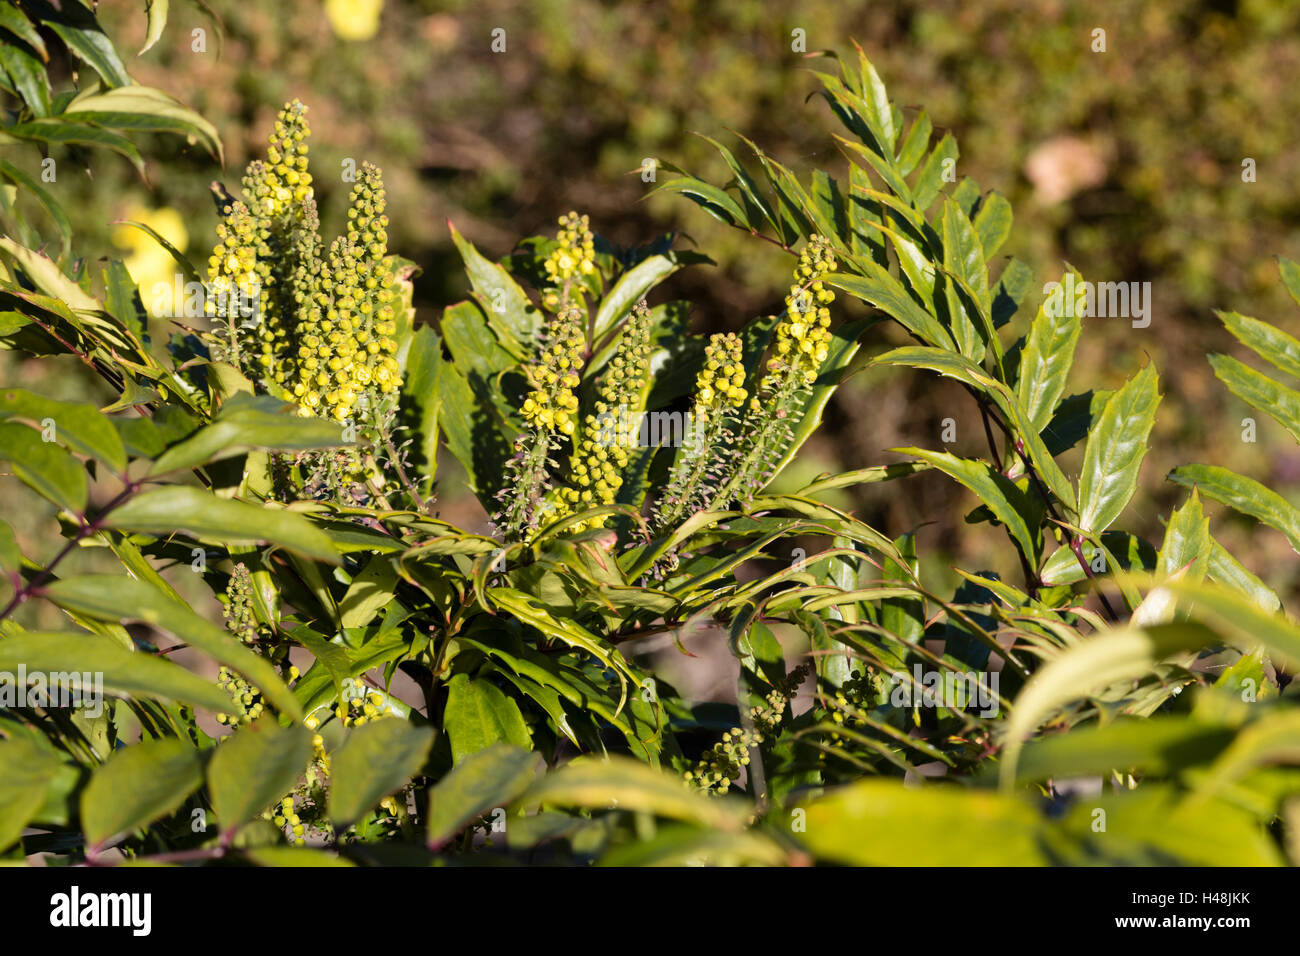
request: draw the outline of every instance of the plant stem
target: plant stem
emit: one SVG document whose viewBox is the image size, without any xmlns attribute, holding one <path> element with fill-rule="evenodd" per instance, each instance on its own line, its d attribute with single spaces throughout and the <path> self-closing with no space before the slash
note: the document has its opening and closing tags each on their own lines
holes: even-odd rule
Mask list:
<svg viewBox="0 0 1300 956">
<path fill-rule="evenodd" d="M 93 521 L 85 523 L 83 515 L 83 525 L 50 562 L 25 585 L 16 589 L 14 595 L 4 609 L 0 611 L 0 621 L 4 620 L 20 605 L 28 600 L 50 577 L 54 569 L 80 542 L 101 530 L 104 519 L 108 514 L 129 499 L 140 488 L 141 482 L 128 481 L 122 491 L 103 507 Z"/>
</svg>

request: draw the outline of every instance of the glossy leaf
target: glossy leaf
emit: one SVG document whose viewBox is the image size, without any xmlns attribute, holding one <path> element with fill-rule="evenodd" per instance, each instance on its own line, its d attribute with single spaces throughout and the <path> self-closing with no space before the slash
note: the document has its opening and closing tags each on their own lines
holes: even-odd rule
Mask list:
<svg viewBox="0 0 1300 956">
<path fill-rule="evenodd" d="M 130 831 L 177 810 L 204 779 L 200 754 L 186 739 L 165 738 L 139 743 L 121 750 L 95 772 L 81 798 L 81 818 L 88 842 L 93 846 L 102 845 L 116 835 Z"/>
<path fill-rule="evenodd" d="M 1139 471 L 1160 398 L 1155 368 L 1150 363 L 1134 376 L 1107 401 L 1096 427 L 1089 437 L 1085 450 L 1079 488 L 1079 526 L 1088 532 L 1102 532 L 1117 518 L 1136 491 Z"/>
<path fill-rule="evenodd" d="M 328 799 L 328 816 L 338 829 L 343 829 L 358 820 L 384 797 L 397 791 L 422 768 L 433 738 L 433 731 L 427 727 L 417 727 L 406 721 L 392 717 L 378 719 L 351 730 L 343 745 L 331 755 L 331 786 Z"/>
</svg>

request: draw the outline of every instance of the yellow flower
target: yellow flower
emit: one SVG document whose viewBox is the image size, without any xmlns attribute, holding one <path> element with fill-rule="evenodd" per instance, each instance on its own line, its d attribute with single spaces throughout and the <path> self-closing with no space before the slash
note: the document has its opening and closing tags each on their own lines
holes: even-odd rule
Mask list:
<svg viewBox="0 0 1300 956">
<path fill-rule="evenodd" d="M 372 39 L 378 31 L 381 13 L 384 5 L 383 0 L 325 0 L 325 14 L 333 32 L 341 39 L 351 41 L 362 41 Z"/>
<path fill-rule="evenodd" d="M 170 253 L 147 233 L 133 226 L 121 225 L 114 229 L 112 240 L 117 247 L 129 251 L 123 262 L 138 286 L 142 301 L 153 317 L 183 316 L 185 308 L 184 282 L 176 283 L 177 266 Z M 182 252 L 186 252 L 189 237 L 183 218 L 177 210 L 169 207 L 154 209 L 136 206 L 123 218 L 147 225 Z"/>
</svg>

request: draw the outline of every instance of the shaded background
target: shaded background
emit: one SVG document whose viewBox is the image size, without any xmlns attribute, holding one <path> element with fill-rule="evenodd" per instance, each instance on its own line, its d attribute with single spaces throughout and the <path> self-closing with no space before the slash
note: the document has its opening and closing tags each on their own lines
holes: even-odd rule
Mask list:
<svg viewBox="0 0 1300 956">
<path fill-rule="evenodd" d="M 445 225 L 449 218 L 488 255 L 506 254 L 520 237 L 554 230 L 555 217 L 573 207 L 589 214 L 596 232 L 628 245 L 676 229 L 717 262 L 678 274 L 656 294 L 694 301 L 693 328 L 700 333 L 737 328 L 751 317 L 779 309 L 791 262 L 771 246 L 726 228 L 680 197 L 653 195 L 635 171 L 646 157 L 660 157 L 720 185 L 729 178 L 715 152 L 694 131 L 734 144 L 728 130 L 741 131 L 802 176 L 818 165 L 845 179 L 847 166 L 831 135 L 839 130 L 807 69 L 830 67 L 791 49 L 798 29 L 810 51 L 860 43 L 909 117 L 921 106 L 962 147 L 958 172 L 1008 196 L 1018 218 L 1004 253 L 1024 259 L 1042 282 L 1058 278 L 1066 260 L 1094 281 L 1151 281 L 1154 318 L 1144 331 L 1119 318 L 1086 321 L 1069 392 L 1116 385 L 1148 359 L 1158 364 L 1164 397 L 1136 502 L 1120 524 L 1160 542 L 1159 519 L 1182 495 L 1162 478 L 1176 464 L 1200 460 L 1226 464 L 1295 496 L 1300 464 L 1293 442 L 1272 420 L 1259 420 L 1257 444 L 1241 441 L 1246 408 L 1213 379 L 1204 351 L 1234 351 L 1211 310 L 1229 308 L 1295 329 L 1298 315 L 1277 279 L 1274 254 L 1300 258 L 1300 156 L 1293 127 L 1300 108 L 1300 5 L 1283 2 L 1054 2 L 1050 0 L 798 3 L 781 12 L 758 0 L 613 5 L 583 0 L 436 2 L 432 0 L 207 0 L 223 31 L 194 3 L 174 3 L 163 40 L 127 65 L 140 82 L 167 90 L 214 122 L 226 142 L 226 168 L 164 137 L 143 145 L 151 180 L 143 184 L 126 162 L 98 153 L 90 180 L 69 153 L 56 186 L 85 252 L 124 255 L 145 291 L 174 272 L 167 257 L 110 224 L 120 217 L 145 218 L 203 262 L 214 238 L 210 180 L 236 186 L 244 164 L 261 151 L 278 106 L 296 96 L 310 106 L 313 169 L 325 230 L 340 231 L 347 188 L 339 174 L 346 159 L 382 165 L 390 200 L 390 249 L 422 265 L 416 289 L 420 320 L 431 323 L 468 290 Z M 784 483 L 896 459 L 885 450 L 898 445 L 939 446 L 943 418 L 957 421 L 956 453 L 979 454 L 985 445 L 976 409 L 960 389 L 913 372 L 865 370 L 849 379 Z M 1001 533 L 961 522 L 975 500 L 941 476 L 923 475 L 905 483 L 851 490 L 838 501 L 892 536 L 917 528 L 928 571 L 997 566 Z M 1246 547 L 1245 519 L 1222 515 L 1211 530 L 1285 596 L 1294 585 L 1295 564 L 1282 536 L 1264 533 Z M 17 366 L 0 355 L 0 379 L 66 397 L 99 395 L 73 364 Z M 145 22 L 137 2 L 101 3 L 100 18 L 124 55 L 143 44 Z M 443 456 L 442 516 L 475 527 L 485 519 L 476 503 L 458 495 L 449 456 Z M 52 528 L 25 527 L 14 521 L 29 555 L 46 558 L 60 543 Z M 903 339 L 887 329 L 863 349 L 869 355 Z M 35 172 L 39 157 L 25 151 L 11 160 Z M 492 52 L 493 30 L 505 30 L 505 52 Z M 1254 160 L 1257 181 L 1242 182 L 1245 159 Z M 1105 30 L 1106 52 L 1094 52 L 1096 29 Z M 1063 464 L 1077 472 L 1078 451 Z"/>
</svg>

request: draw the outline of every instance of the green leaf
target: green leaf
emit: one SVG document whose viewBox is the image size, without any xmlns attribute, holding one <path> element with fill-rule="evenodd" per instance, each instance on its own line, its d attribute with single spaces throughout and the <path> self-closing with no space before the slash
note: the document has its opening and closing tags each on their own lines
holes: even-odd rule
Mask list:
<svg viewBox="0 0 1300 956">
<path fill-rule="evenodd" d="M 147 24 L 147 34 L 144 46 L 139 51 L 137 55 L 142 55 L 155 45 L 162 35 L 168 18 L 169 0 L 146 0 Z"/>
<path fill-rule="evenodd" d="M 969 287 L 982 307 L 987 307 L 989 298 L 987 265 L 984 260 L 979 239 L 970 221 L 955 201 L 950 200 L 945 203 L 942 223 L 944 266 L 948 273 L 964 281 Z M 977 362 L 983 358 L 985 348 L 979 330 L 962 303 L 955 287 L 950 283 L 945 283 L 953 337 L 961 353 Z"/>
<path fill-rule="evenodd" d="M 1217 315 L 1231 334 L 1262 357 L 1283 371 L 1293 376 L 1300 377 L 1300 341 L 1272 325 L 1234 312 L 1216 311 Z"/>
<path fill-rule="evenodd" d="M 1300 264 L 1282 256 L 1278 256 L 1280 275 L 1286 287 L 1297 304 L 1300 304 Z"/>
<path fill-rule="evenodd" d="M 46 419 L 52 420 L 54 440 L 66 445 L 73 451 L 96 458 L 120 473 L 125 472 L 127 463 L 126 453 L 120 437 L 112 422 L 92 405 L 48 399 L 22 389 L 6 389 L 0 392 L 0 419 L 15 417 L 27 420 L 44 429 Z"/>
<path fill-rule="evenodd" d="M 925 342 L 942 350 L 950 351 L 956 349 L 952 339 L 936 317 L 916 303 L 897 280 L 885 270 L 870 260 L 859 258 L 852 259 L 854 267 L 867 273 L 863 275 L 831 273 L 825 277 L 825 281 L 884 311 Z"/>
<path fill-rule="evenodd" d="M 924 109 L 921 109 L 908 131 L 898 152 L 895 165 L 901 175 L 908 176 L 924 156 L 929 144 L 933 129 L 932 123 Z"/>
<path fill-rule="evenodd" d="M 690 789 L 675 775 L 624 757 L 592 758 L 582 756 L 554 772 L 544 775 L 524 796 L 525 803 L 598 809 L 637 810 L 725 831 L 742 830 L 751 807 L 739 799 L 730 797 L 708 797 Z"/>
<path fill-rule="evenodd" d="M 1149 364 L 1134 376 L 1107 401 L 1097 425 L 1089 437 L 1085 450 L 1079 489 L 1079 527 L 1090 532 L 1102 532 L 1118 517 L 1136 490 L 1139 471 L 1159 400 L 1157 377 L 1153 366 Z"/>
<path fill-rule="evenodd" d="M 224 160 L 221 141 L 216 128 L 200 115 L 165 93 L 153 88 L 133 84 L 101 92 L 84 92 L 73 99 L 64 110 L 64 115 L 95 125 L 133 132 L 168 132 L 185 136 L 192 142 L 197 142 L 221 164 Z"/>
<path fill-rule="evenodd" d="M 1082 326 L 1082 320 L 1076 309 L 1055 309 L 1048 306 L 1049 298 L 1039 309 L 1032 324 L 1021 356 L 1015 393 L 1033 427 L 1040 433 L 1048 425 L 1064 391 Z M 1054 315 L 1055 311 L 1068 314 Z"/>
<path fill-rule="evenodd" d="M 213 808 L 221 825 L 222 835 L 227 837 L 237 828 L 255 817 L 292 790 L 311 759 L 312 751 L 312 733 L 300 725 L 280 726 L 272 719 L 263 718 L 240 729 L 217 745 L 208 766 L 207 779 Z"/>
<path fill-rule="evenodd" d="M 1222 467 L 1199 464 L 1180 466 L 1169 474 L 1168 479 L 1187 487 L 1195 487 L 1204 495 L 1229 506 L 1244 514 L 1251 516 L 1286 535 L 1293 549 L 1300 553 L 1300 511 L 1283 497 L 1255 480 L 1242 476 Z"/>
<path fill-rule="evenodd" d="M 255 396 L 239 393 L 224 402 L 213 422 L 186 439 L 168 448 L 155 462 L 149 472 L 152 478 L 177 470 L 192 468 L 238 455 L 253 449 L 284 451 L 337 447 L 346 444 L 339 423 L 315 417 L 303 417 L 294 413 L 294 405 L 266 396 Z"/>
<path fill-rule="evenodd" d="M 72 672 L 102 675 L 104 691 L 138 697 L 164 698 L 202 707 L 217 712 L 230 707 L 230 697 L 225 691 L 164 658 L 128 651 L 104 638 L 90 634 L 23 632 L 0 639 L 0 671 L 15 672 L 21 664 L 30 672 Z"/>
<path fill-rule="evenodd" d="M 600 857 L 596 865 L 604 867 L 731 866 L 782 866 L 788 863 L 786 850 L 774 839 L 759 831 L 723 832 L 686 825 L 669 825 L 657 830 L 653 838 L 617 845 Z"/>
<path fill-rule="evenodd" d="M 62 39 L 72 53 L 95 70 L 107 86 L 114 87 L 126 86 L 132 82 L 110 41 L 97 22 L 93 13 L 80 3 L 64 3 L 57 9 L 47 2 L 40 2 L 36 8 L 38 17 Z"/>
<path fill-rule="evenodd" d="M 597 342 L 616 326 L 649 291 L 665 279 L 692 261 L 689 256 L 671 252 L 667 254 L 650 256 L 622 274 L 602 300 L 594 318 L 593 340 Z"/>
<path fill-rule="evenodd" d="M 403 386 L 403 407 L 414 409 L 417 427 L 413 445 L 415 467 L 430 482 L 436 477 L 441 399 L 439 384 L 443 363 L 441 338 L 429 326 L 422 326 L 414 331 L 408 353 Z"/>
<path fill-rule="evenodd" d="M 715 218 L 728 225 L 749 229 L 753 228 L 744 212 L 736 201 L 723 190 L 690 176 L 684 176 L 663 182 L 655 191 L 681 192 Z"/>
<path fill-rule="evenodd" d="M 1211 550 L 1208 565 L 1208 572 L 1211 579 L 1234 589 L 1251 599 L 1266 612 L 1276 612 L 1280 607 L 1280 600 L 1275 592 L 1268 587 L 1256 576 L 1247 569 L 1215 539 L 1210 538 Z"/>
<path fill-rule="evenodd" d="M 265 543 L 283 547 L 309 558 L 333 564 L 340 564 L 340 558 L 327 536 L 303 516 L 284 509 L 258 506 L 233 499 L 222 499 L 198 488 L 170 485 L 142 492 L 106 515 L 102 521 L 104 526 L 119 530 L 146 533 L 164 537 L 183 532 L 202 540 L 210 540 L 225 544 Z"/>
<path fill-rule="evenodd" d="M 25 425 L 14 423 L 0 423 L 0 460 L 8 460 L 16 476 L 43 497 L 65 510 L 78 515 L 84 513 L 88 500 L 88 483 L 84 466 L 58 444 L 43 441 L 41 433 Z"/>
<path fill-rule="evenodd" d="M 20 839 L 23 830 L 37 815 L 45 803 L 48 791 L 62 765 L 55 753 L 40 748 L 28 740 L 15 736 L 0 743 L 0 850 L 5 849 Z"/>
<path fill-rule="evenodd" d="M 1175 578 L 1162 583 L 1162 587 L 1167 588 L 1184 600 L 1198 619 L 1208 620 L 1222 636 L 1233 639 L 1243 650 L 1250 651 L 1261 643 L 1270 650 L 1275 658 L 1288 662 L 1292 668 L 1300 664 L 1300 628 L 1282 615 L 1265 611 L 1253 600 L 1221 585 Z"/>
<path fill-rule="evenodd" d="M 981 202 L 972 224 L 978 236 L 985 262 L 989 261 L 1003 244 L 1010 233 L 1013 217 L 1011 204 L 999 193 L 991 191 Z"/>
<path fill-rule="evenodd" d="M 352 729 L 341 748 L 331 755 L 331 786 L 328 798 L 328 816 L 339 831 L 357 821 L 383 798 L 404 786 L 423 766 L 433 738 L 433 728 L 415 726 L 397 717 L 385 717 Z"/>
<path fill-rule="evenodd" d="M 199 275 L 192 262 L 168 240 L 149 225 L 131 220 L 116 220 L 113 224 L 133 227 L 147 234 L 170 254 L 174 262 L 180 267 L 187 282 L 195 282 L 203 284 L 203 277 Z"/>
<path fill-rule="evenodd" d="M 1256 408 L 1266 412 L 1290 432 L 1293 439 L 1300 443 L 1300 393 L 1284 386 L 1232 357 L 1218 354 L 1211 354 L 1208 359 L 1216 375 L 1234 395 Z"/>
<path fill-rule="evenodd" d="M 40 56 L 44 60 L 48 61 L 48 53 L 44 42 L 36 28 L 18 8 L 11 4 L 0 4 L 0 28 L 7 30 L 32 47 Z"/>
<path fill-rule="evenodd" d="M 1168 775 L 1213 759 L 1233 738 L 1233 730 L 1219 726 L 1201 724 L 1183 717 L 1154 717 L 1140 719 L 1126 718 L 1101 726 L 1080 727 L 1034 741 L 1026 746 L 1018 767 L 1017 778 L 1019 783 L 1056 778 L 1106 775 L 1113 770 L 1125 773 L 1139 770 L 1149 774 Z"/>
<path fill-rule="evenodd" d="M 72 228 L 71 222 L 63 208 L 41 184 L 23 171 L 6 160 L 0 160 L 0 172 L 17 186 L 36 199 L 54 222 L 60 234 L 60 261 L 66 260 L 70 252 Z M 8 10 L 13 8 L 0 5 L 0 10 Z"/>
<path fill-rule="evenodd" d="M 530 355 L 542 322 L 542 313 L 531 303 L 526 294 L 505 268 L 487 259 L 448 222 L 452 238 L 464 262 L 476 299 L 505 347 L 519 359 Z"/>
<path fill-rule="evenodd" d="M 989 463 L 979 460 L 962 459 L 947 453 L 933 452 L 917 448 L 898 448 L 891 451 L 912 456 L 928 462 L 972 491 L 1005 527 L 1025 556 L 1031 563 L 1036 560 L 1038 549 L 1027 519 L 1030 509 L 1024 494 L 1015 484 L 994 469 Z"/>
<path fill-rule="evenodd" d="M 66 276 L 53 261 L 43 254 L 27 249 L 8 237 L 0 237 L 0 248 L 14 259 L 39 291 L 63 303 L 67 308 L 77 312 L 98 312 L 102 310 L 101 304 L 87 293 L 75 282 Z"/>
<path fill-rule="evenodd" d="M 189 607 L 145 581 L 105 574 L 70 577 L 48 584 L 45 589 L 46 596 L 59 606 L 103 620 L 115 621 L 138 620 L 167 631 L 243 675 L 252 683 L 279 709 L 297 718 L 302 716 L 300 707 L 269 661 L 247 648 L 224 628 L 208 621 Z M 218 710 L 229 710 L 231 703 L 228 696 Z"/>
<path fill-rule="evenodd" d="M 52 109 L 51 93 L 46 71 L 40 59 L 23 47 L 7 42 L 0 42 L 0 66 L 8 76 L 13 86 L 36 117 L 48 117 Z M 8 4 L 0 4 L 2 8 L 12 11 L 13 7 Z M 13 135 L 9 126 L 3 132 Z"/>
<path fill-rule="evenodd" d="M 1168 866 L 1172 863 L 1189 866 L 1215 867 L 1230 866 L 1277 866 L 1282 862 L 1273 840 L 1252 814 L 1224 801 L 1208 801 L 1196 807 L 1180 799 L 1182 792 L 1168 785 L 1145 781 L 1136 791 L 1105 792 L 1077 802 L 1060 824 L 1065 834 L 1078 844 L 1075 857 L 1066 857 L 1062 862 L 1085 866 L 1107 861 L 1114 865 Z M 1105 813 L 1105 832 L 1092 831 L 1099 810 Z"/>
<path fill-rule="evenodd" d="M 81 819 L 88 843 L 92 848 L 101 847 L 116 835 L 134 830 L 177 810 L 202 783 L 203 772 L 200 754 L 187 739 L 165 738 L 138 743 L 120 750 L 95 772 L 81 797 Z"/>
<path fill-rule="evenodd" d="M 1148 674 L 1157 662 L 1177 651 L 1199 649 L 1215 642 L 1215 635 L 1202 625 L 1171 623 L 1142 628 L 1123 627 L 1081 640 L 1071 645 L 1034 674 L 1017 697 L 1006 725 L 1004 750 L 999 770 L 1003 786 L 1010 787 L 1016 778 L 1019 756 L 1027 736 L 1062 705 L 1120 682 L 1135 680 Z"/>
<path fill-rule="evenodd" d="M 820 859 L 856 866 L 1042 866 L 1051 862 L 1040 845 L 1045 824 L 1031 805 L 1009 796 L 939 784 L 907 789 L 896 781 L 865 779 L 844 787 L 803 806 L 805 830 L 796 836 Z"/>
<path fill-rule="evenodd" d="M 339 602 L 340 622 L 344 629 L 363 627 L 371 622 L 382 608 L 393 602 L 398 576 L 392 561 L 382 556 L 375 556 L 369 560 L 363 570 L 355 575 L 343 599 Z"/>
<path fill-rule="evenodd" d="M 1158 557 L 1153 548 L 1144 540 L 1127 532 L 1107 531 L 1101 535 L 1101 543 L 1105 551 L 1105 570 L 1098 574 L 1114 571 L 1116 563 L 1121 569 L 1129 571 L 1153 568 Z M 1039 575 L 1043 585 L 1054 586 L 1077 583 L 1087 577 L 1068 542 L 1056 550 L 1043 565 Z M 1090 563 L 1097 557 L 1095 544 L 1086 541 L 1082 547 L 1085 557 Z"/>
<path fill-rule="evenodd" d="M 597 637 L 575 622 L 567 619 L 554 617 L 540 602 L 525 593 L 509 588 L 492 588 L 487 595 L 489 602 L 503 610 L 508 611 L 520 620 L 536 628 L 549 637 L 557 639 L 570 646 L 584 650 L 619 675 L 619 680 L 625 696 L 627 679 L 637 684 L 638 679 L 617 649 L 604 645 Z"/>
<path fill-rule="evenodd" d="M 949 170 L 955 170 L 955 163 L 959 156 L 959 151 L 955 140 L 950 133 L 946 133 L 925 161 L 912 188 L 913 200 L 917 209 L 924 211 L 931 205 L 942 189 Z M 950 164 L 945 164 L 945 160 L 952 160 Z"/>
<path fill-rule="evenodd" d="M 508 805 L 521 795 L 532 782 L 541 762 L 540 755 L 502 743 L 493 745 L 470 755 L 460 762 L 430 791 L 427 842 L 435 850 L 477 817 L 491 809 Z"/>
<path fill-rule="evenodd" d="M 1194 805 L 1221 793 L 1249 772 L 1260 766 L 1276 763 L 1300 764 L 1300 710 L 1292 709 L 1269 713 L 1241 729 L 1224 752 L 1209 770 L 1191 799 Z"/>
<path fill-rule="evenodd" d="M 508 743 L 526 749 L 531 749 L 532 741 L 517 704 L 487 679 L 474 679 L 465 674 L 455 674 L 446 686 L 448 695 L 444 716 L 444 725 L 450 741 L 454 764 L 459 765 L 468 757 L 497 743 Z"/>
<path fill-rule="evenodd" d="M 127 138 L 119 133 L 87 123 L 73 123 L 61 117 L 46 117 L 12 125 L 2 129 L 6 135 L 40 142 L 67 145 L 107 147 L 128 159 L 141 177 L 145 176 L 145 164 L 136 146 Z"/>
<path fill-rule="evenodd" d="M 1158 572 L 1163 576 L 1172 575 L 1187 567 L 1187 579 L 1198 580 L 1204 576 L 1208 569 L 1211 550 L 1211 540 L 1209 532 L 1209 519 L 1205 516 L 1197 493 L 1194 488 L 1189 500 L 1171 514 L 1159 555 Z"/>
</svg>

